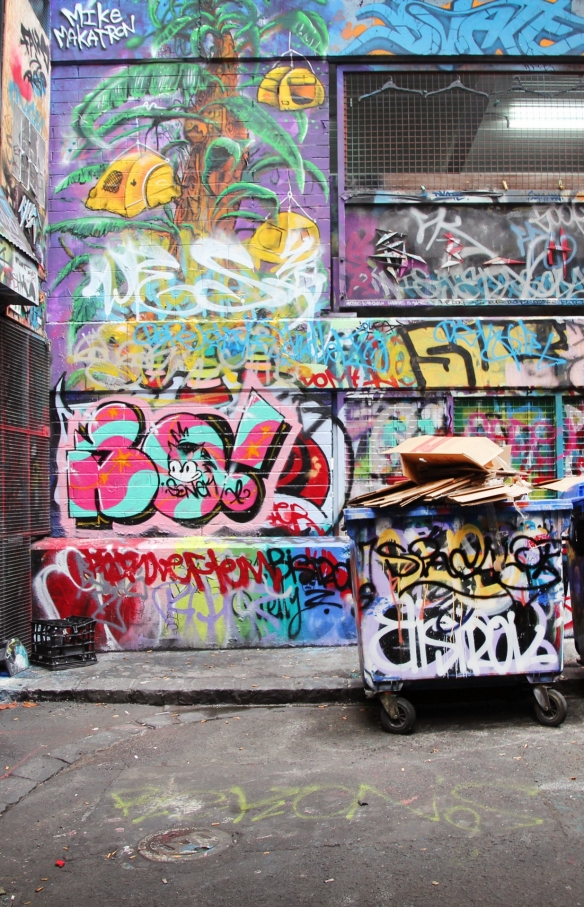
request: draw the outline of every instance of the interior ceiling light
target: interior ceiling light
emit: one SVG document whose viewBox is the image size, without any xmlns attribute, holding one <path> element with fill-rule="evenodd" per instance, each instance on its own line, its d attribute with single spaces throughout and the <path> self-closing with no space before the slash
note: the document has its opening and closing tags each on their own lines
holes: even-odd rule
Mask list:
<svg viewBox="0 0 584 907">
<path fill-rule="evenodd" d="M 511 104 L 509 108 L 509 128 L 536 130 L 556 130 L 561 129 L 579 131 L 584 131 L 584 103 L 565 105 L 545 103 L 529 102 L 530 103 Z"/>
</svg>

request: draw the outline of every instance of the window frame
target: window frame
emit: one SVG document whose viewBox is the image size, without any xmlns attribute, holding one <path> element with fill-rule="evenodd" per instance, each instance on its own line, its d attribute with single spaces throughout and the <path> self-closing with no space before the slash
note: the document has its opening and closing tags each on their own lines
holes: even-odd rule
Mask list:
<svg viewBox="0 0 584 907">
<path fill-rule="evenodd" d="M 472 207 L 491 204 L 496 193 L 496 204 L 504 207 L 517 206 L 566 204 L 574 206 L 583 200 L 575 201 L 576 190 L 563 194 L 561 189 L 522 190 L 510 189 L 495 193 L 485 191 L 452 189 L 413 192 L 408 190 L 354 190 L 346 186 L 346 165 L 345 142 L 346 128 L 345 105 L 345 78 L 347 73 L 360 72 L 382 72 L 387 74 L 405 72 L 443 72 L 447 65 L 454 78 L 465 73 L 489 73 L 532 74 L 536 73 L 580 75 L 584 81 L 584 64 L 576 63 L 531 64 L 517 63 L 465 63 L 456 65 L 427 63 L 427 59 L 416 63 L 342 63 L 337 66 L 336 81 L 338 131 L 336 143 L 337 158 L 338 260 L 333 263 L 333 282 L 335 309 L 339 312 L 373 310 L 387 314 L 400 314 L 415 309 L 417 314 L 421 314 L 420 309 L 437 314 L 440 308 L 452 310 L 452 305 L 463 306 L 472 310 L 478 305 L 484 306 L 487 297 L 472 299 L 439 299 L 429 298 L 385 299 L 381 296 L 367 299 L 352 298 L 348 295 L 347 256 L 347 210 L 356 204 L 388 207 L 402 205 L 468 205 Z M 545 306 L 546 314 L 553 314 L 554 307 L 572 305 L 584 306 L 584 297 L 570 298 L 559 297 L 542 299 L 530 298 L 512 298 L 502 300 L 499 309 L 508 312 L 515 306 L 528 307 Z M 584 192 L 584 173 L 581 187 Z"/>
</svg>

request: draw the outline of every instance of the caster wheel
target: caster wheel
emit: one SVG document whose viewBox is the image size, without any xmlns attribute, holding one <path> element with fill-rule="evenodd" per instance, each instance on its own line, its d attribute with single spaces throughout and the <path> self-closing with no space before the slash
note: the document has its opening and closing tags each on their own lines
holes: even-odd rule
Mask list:
<svg viewBox="0 0 584 907">
<path fill-rule="evenodd" d="M 380 717 L 382 728 L 387 732 L 393 734 L 407 734 L 412 731 L 415 723 L 416 717 L 415 709 L 409 701 L 400 697 L 396 698 L 397 716 L 393 719 L 382 705 L 380 709 Z"/>
<path fill-rule="evenodd" d="M 550 727 L 556 727 L 562 724 L 566 718 L 567 714 L 567 704 L 566 700 L 562 694 L 556 690 L 550 689 L 548 692 L 550 707 L 548 711 L 544 710 L 537 701 L 534 703 L 536 718 L 542 725 Z"/>
</svg>

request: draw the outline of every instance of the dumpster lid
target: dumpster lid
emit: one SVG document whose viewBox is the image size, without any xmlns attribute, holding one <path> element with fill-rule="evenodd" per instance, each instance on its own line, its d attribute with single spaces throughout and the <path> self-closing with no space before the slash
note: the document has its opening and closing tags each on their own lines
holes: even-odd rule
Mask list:
<svg viewBox="0 0 584 907">
<path fill-rule="evenodd" d="M 517 512 L 517 507 L 521 513 L 532 514 L 536 513 L 543 514 L 557 512 L 572 511 L 572 500 L 539 499 L 517 502 L 501 500 L 494 502 L 498 511 L 513 508 L 513 512 Z M 386 512 L 394 513 L 396 509 L 390 506 L 385 507 L 376 504 L 369 506 L 347 506 L 344 510 L 344 516 L 347 524 L 367 520 L 376 519 Z M 434 504 L 428 504 L 422 501 L 409 508 L 407 512 L 407 517 L 427 517 L 438 518 L 440 514 L 451 509 L 451 503 L 447 501 L 438 502 Z"/>
</svg>

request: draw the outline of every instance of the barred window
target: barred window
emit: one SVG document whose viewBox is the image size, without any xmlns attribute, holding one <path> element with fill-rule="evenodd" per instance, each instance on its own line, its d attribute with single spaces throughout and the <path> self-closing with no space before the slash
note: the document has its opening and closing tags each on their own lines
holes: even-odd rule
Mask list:
<svg viewBox="0 0 584 907">
<path fill-rule="evenodd" d="M 504 180 L 510 190 L 540 189 L 579 188 L 584 169 L 584 78 L 577 73 L 430 72 L 348 71 L 344 73 L 345 159 L 344 187 L 354 190 L 442 190 L 500 189 Z"/>
</svg>

